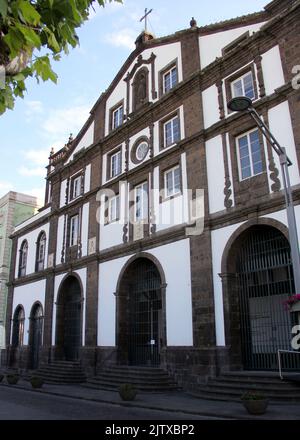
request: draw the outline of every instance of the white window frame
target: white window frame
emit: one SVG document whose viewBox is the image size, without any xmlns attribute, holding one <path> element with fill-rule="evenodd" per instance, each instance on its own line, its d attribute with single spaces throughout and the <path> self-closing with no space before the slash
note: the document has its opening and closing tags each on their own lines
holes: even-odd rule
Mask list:
<svg viewBox="0 0 300 440">
<path fill-rule="evenodd" d="M 166 72 L 163 75 L 163 92 L 164 94 L 167 93 L 174 87 L 178 84 L 178 69 L 176 65 L 175 65 Z M 170 78 L 170 87 L 168 90 L 166 87 L 166 78 L 169 74 Z M 174 84 L 172 78 L 172 73 L 175 69 L 176 71 L 176 78 L 177 80 Z"/>
<path fill-rule="evenodd" d="M 163 126 L 164 138 L 164 148 L 168 148 L 174 145 L 176 145 L 176 143 L 180 141 L 180 135 L 181 131 L 180 126 L 180 119 L 179 115 L 177 115 L 164 122 Z M 172 125 L 172 141 L 171 143 L 167 145 L 166 128 L 167 125 L 171 123 Z M 174 140 L 174 122 L 177 118 L 178 122 L 179 132 L 179 138 L 178 140 Z"/>
<path fill-rule="evenodd" d="M 111 179 L 116 177 L 120 175 L 122 172 L 122 150 L 120 149 L 115 153 L 110 156 L 110 177 Z M 114 157 L 118 157 L 120 158 L 116 160 L 116 173 L 114 173 L 113 166 L 113 158 L 116 158 Z"/>
<path fill-rule="evenodd" d="M 238 136 L 236 139 L 236 146 L 238 162 L 239 177 L 240 181 L 244 181 L 247 180 L 264 173 L 264 169 L 259 173 L 254 174 L 254 167 L 252 154 L 251 147 L 250 137 L 251 133 L 258 132 L 258 137 L 259 135 L 259 130 L 257 129 L 253 129 L 243 134 Z M 240 150 L 239 140 L 247 136 L 248 147 L 248 151 L 249 155 L 251 172 L 251 176 L 247 177 L 242 177 L 242 172 Z M 260 144 L 261 161 L 263 166 L 263 151 Z"/>
<path fill-rule="evenodd" d="M 112 197 L 108 200 L 108 222 L 111 223 L 117 222 L 120 218 L 120 197 L 121 196 L 117 195 Z"/>
<path fill-rule="evenodd" d="M 135 191 L 135 221 L 136 223 L 140 223 L 148 219 L 149 215 L 149 192 L 148 187 L 149 189 L 148 181 L 146 181 L 134 187 Z M 138 195 L 137 194 L 138 190 L 141 190 L 141 200 L 137 200 Z M 141 211 L 141 215 L 137 217 L 137 215 L 138 203 Z"/>
<path fill-rule="evenodd" d="M 76 214 L 70 218 L 70 247 L 76 246 L 78 244 L 79 234 L 80 225 L 79 214 Z"/>
<path fill-rule="evenodd" d="M 72 181 L 72 200 L 74 200 L 81 196 L 82 194 L 82 176 L 80 175 L 78 176 L 76 176 Z M 76 187 L 78 191 L 75 191 Z"/>
<path fill-rule="evenodd" d="M 123 124 L 124 112 L 124 108 L 123 104 L 122 104 L 112 112 L 112 128 L 113 130 L 118 128 L 119 127 Z M 122 111 L 122 117 L 120 117 L 120 111 Z M 117 115 L 117 116 L 115 119 L 115 115 Z M 117 124 L 116 122 L 117 120 Z"/>
<path fill-rule="evenodd" d="M 252 79 L 253 91 L 254 97 L 253 95 L 252 101 L 254 101 L 256 97 L 255 83 L 253 73 L 254 72 L 250 69 L 249 71 L 242 75 L 238 78 L 231 82 L 231 90 L 232 98 L 233 98 L 237 97 L 234 92 L 234 86 L 237 82 L 241 81 L 242 85 L 242 96 L 245 96 L 245 89 L 244 78 L 251 74 Z"/>
<path fill-rule="evenodd" d="M 177 165 L 172 168 L 171 168 L 164 172 L 164 181 L 165 195 L 165 199 L 168 199 L 182 193 L 181 171 L 180 165 Z M 180 189 L 178 190 L 176 190 L 175 185 L 175 170 L 179 169 L 180 183 Z M 168 193 L 167 177 L 171 172 L 172 174 L 172 180 L 173 188 L 171 193 Z"/>
</svg>

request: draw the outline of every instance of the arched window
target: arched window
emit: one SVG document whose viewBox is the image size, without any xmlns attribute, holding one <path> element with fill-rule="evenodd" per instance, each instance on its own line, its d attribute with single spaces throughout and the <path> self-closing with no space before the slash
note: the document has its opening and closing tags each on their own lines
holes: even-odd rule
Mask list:
<svg viewBox="0 0 300 440">
<path fill-rule="evenodd" d="M 24 331 L 24 327 L 25 315 L 24 310 L 22 306 L 18 306 L 15 311 L 13 319 L 13 329 L 12 340 L 12 344 L 14 347 L 21 346 L 23 345 Z"/>
<path fill-rule="evenodd" d="M 26 274 L 27 257 L 28 253 L 28 243 L 26 239 L 24 242 L 23 240 L 19 253 L 20 251 L 19 260 L 19 277 L 25 276 Z"/>
<path fill-rule="evenodd" d="M 39 236 L 37 243 L 36 262 L 36 271 L 40 271 L 44 270 L 45 261 L 46 241 L 46 236 L 45 232 L 42 232 Z"/>
</svg>

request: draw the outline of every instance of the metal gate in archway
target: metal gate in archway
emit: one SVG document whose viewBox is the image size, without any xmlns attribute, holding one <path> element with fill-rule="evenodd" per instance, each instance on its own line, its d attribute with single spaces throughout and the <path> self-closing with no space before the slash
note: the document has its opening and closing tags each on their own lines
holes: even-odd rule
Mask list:
<svg viewBox="0 0 300 440">
<path fill-rule="evenodd" d="M 162 310 L 161 283 L 159 272 L 153 263 L 145 259 L 138 261 L 129 284 L 129 300 L 128 315 L 129 321 L 128 344 L 128 359 L 130 365 L 151 366 L 159 365 L 160 361 Z"/>
<path fill-rule="evenodd" d="M 238 254 L 237 263 L 238 282 L 240 302 L 241 336 L 243 363 L 245 370 L 274 370 L 278 369 L 277 356 L 278 349 L 285 350 L 291 350 L 292 328 L 295 323 L 293 317 L 286 309 L 284 303 L 294 291 L 294 285 L 289 242 L 280 231 L 271 227 L 260 226 L 251 228 Z M 291 370 L 300 368 L 299 356 L 284 354 L 284 368 Z"/>
</svg>

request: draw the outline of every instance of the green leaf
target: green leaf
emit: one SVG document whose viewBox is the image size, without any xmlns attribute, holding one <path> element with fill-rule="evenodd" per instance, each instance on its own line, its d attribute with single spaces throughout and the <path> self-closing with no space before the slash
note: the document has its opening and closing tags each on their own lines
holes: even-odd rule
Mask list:
<svg viewBox="0 0 300 440">
<path fill-rule="evenodd" d="M 35 26 L 39 24 L 41 16 L 40 15 L 34 7 L 35 6 L 32 6 L 30 2 L 25 0 L 18 0 L 18 1 L 17 5 L 23 16 L 26 22 Z"/>
<path fill-rule="evenodd" d="M 41 40 L 38 34 L 32 29 L 26 26 L 24 26 L 20 24 L 16 24 L 16 26 L 22 33 L 26 41 L 31 47 L 35 47 L 39 49 L 41 46 Z"/>
<path fill-rule="evenodd" d="M 23 35 L 15 26 L 15 28 L 11 27 L 9 31 L 3 38 L 4 41 L 9 48 L 10 50 L 10 58 L 11 60 L 18 56 L 23 48 L 26 42 L 26 41 Z"/>
<path fill-rule="evenodd" d="M 57 76 L 51 67 L 50 61 L 48 57 L 49 56 L 45 56 L 37 58 L 32 67 L 36 74 L 37 79 L 40 77 L 44 81 L 50 80 L 49 79 L 55 83 L 57 83 Z"/>
<path fill-rule="evenodd" d="M 0 0 L 0 16 L 1 14 L 4 20 L 5 20 L 7 16 L 8 8 L 8 4 L 7 0 Z"/>
</svg>

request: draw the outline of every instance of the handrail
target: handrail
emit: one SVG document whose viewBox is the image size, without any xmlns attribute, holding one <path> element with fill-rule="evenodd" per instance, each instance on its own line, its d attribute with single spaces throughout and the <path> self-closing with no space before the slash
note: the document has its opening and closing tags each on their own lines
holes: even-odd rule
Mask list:
<svg viewBox="0 0 300 440">
<path fill-rule="evenodd" d="M 277 352 L 278 359 L 279 375 L 281 380 L 283 380 L 282 370 L 281 359 L 281 353 L 287 353 L 296 354 L 300 355 L 300 353 L 299 351 L 285 350 L 280 350 L 280 348 Z"/>
</svg>

